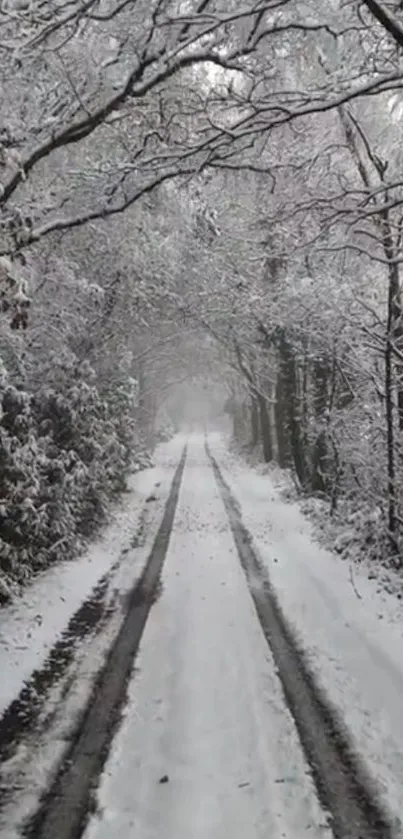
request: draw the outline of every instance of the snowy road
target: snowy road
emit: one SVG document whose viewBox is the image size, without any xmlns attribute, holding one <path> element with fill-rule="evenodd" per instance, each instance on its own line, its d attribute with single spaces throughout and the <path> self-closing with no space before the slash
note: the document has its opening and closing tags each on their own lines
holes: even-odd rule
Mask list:
<svg viewBox="0 0 403 839">
<path fill-rule="evenodd" d="M 222 440 L 212 434 L 206 450 L 204 437 L 193 435 L 188 442 L 179 437 L 160 453 L 164 470 L 141 480 L 147 486 L 154 481 L 159 500 L 145 530 L 143 547 L 124 550 L 109 583 L 115 594 L 106 633 L 83 639 L 81 653 L 94 677 L 92 694 L 80 667 L 71 670 L 72 692 L 84 697 L 85 712 L 67 725 L 69 700 L 61 681 L 54 696 L 43 693 L 42 729 L 22 721 L 22 739 L 14 755 L 11 739 L 0 779 L 0 791 L 17 790 L 0 813 L 0 836 L 21 838 L 21 824 L 25 822 L 24 839 L 130 839 L 220 839 L 227 835 L 239 839 L 299 839 L 302 835 L 320 839 L 401 839 L 397 818 L 392 829 L 388 815 L 398 816 L 395 791 L 402 769 L 398 713 L 401 680 L 383 668 L 386 739 L 380 727 L 375 732 L 392 795 L 380 803 L 377 767 L 349 711 L 356 696 L 347 677 L 341 702 L 337 673 L 328 678 L 327 650 L 329 637 L 338 654 L 339 669 L 363 658 L 362 644 L 371 637 L 368 609 L 360 618 L 360 631 L 350 632 L 351 585 L 344 586 L 338 559 L 324 553 L 313 543 L 308 526 L 297 510 L 277 498 L 269 476 L 258 476 L 244 465 L 230 461 Z M 376 718 L 379 670 L 375 665 L 361 674 L 360 685 L 371 698 L 354 712 L 369 725 L 368 705 Z M 329 620 L 329 579 L 344 621 Z M 311 658 L 313 634 L 324 648 L 320 658 Z M 271 547 L 277 527 L 276 556 L 267 563 L 267 543 Z M 84 559 L 70 573 L 77 589 Z M 319 578 L 323 567 L 322 586 L 311 586 L 311 577 Z M 42 760 L 45 751 L 54 753 L 56 760 Z M 393 723 L 397 738 L 388 749 Z M 21 674 L 28 664 L 23 650 Z M 133 507 L 134 520 L 140 514 L 136 503 Z M 38 808 L 39 794 L 48 791 Z M 4 736 L 14 734 L 5 725 Z"/>
<path fill-rule="evenodd" d="M 349 564 L 319 545 L 315 540 L 311 525 L 301 512 L 298 504 L 285 502 L 268 471 L 260 475 L 236 457 L 231 456 L 219 434 L 210 437 L 210 445 L 241 508 L 243 520 L 251 533 L 261 561 L 266 568 L 282 608 L 304 653 L 317 684 L 322 687 L 344 722 L 354 745 L 374 779 L 384 804 L 396 818 L 396 832 L 399 837 L 403 835 L 403 601 L 386 593 L 370 564 Z"/>
<path fill-rule="evenodd" d="M 138 658 L 125 720 L 116 738 L 98 792 L 100 814 L 91 819 L 85 839 L 109 839 L 114 836 L 148 839 L 218 839 L 230 834 L 235 839 L 322 837 L 329 835 L 298 740 L 293 721 L 285 707 L 280 684 L 241 569 L 222 500 L 201 439 L 191 442 L 170 545 L 164 568 L 162 594 L 150 613 Z"/>
</svg>

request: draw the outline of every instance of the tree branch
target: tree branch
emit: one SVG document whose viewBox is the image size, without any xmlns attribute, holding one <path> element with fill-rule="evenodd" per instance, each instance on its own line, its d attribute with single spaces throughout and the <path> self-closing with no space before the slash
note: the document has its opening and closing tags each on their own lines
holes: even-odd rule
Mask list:
<svg viewBox="0 0 403 839">
<path fill-rule="evenodd" d="M 392 13 L 381 3 L 377 2 L 377 0 L 362 0 L 372 14 L 388 33 L 391 34 L 395 41 L 401 46 L 403 46 L 403 27 Z"/>
</svg>

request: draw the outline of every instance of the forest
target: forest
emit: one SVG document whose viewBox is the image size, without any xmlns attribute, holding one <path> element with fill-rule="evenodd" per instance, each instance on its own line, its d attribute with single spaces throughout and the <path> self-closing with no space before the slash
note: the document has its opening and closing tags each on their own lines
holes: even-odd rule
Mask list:
<svg viewBox="0 0 403 839">
<path fill-rule="evenodd" d="M 289 471 L 300 493 L 319 499 L 338 537 L 338 550 L 360 552 L 399 567 L 403 564 L 403 334 L 401 273 L 403 225 L 403 8 L 395 0 L 70 0 L 0 0 L 0 602 L 5 602 L 32 573 L 78 553 L 125 489 L 127 474 L 148 464 L 157 440 L 175 430 L 179 419 L 169 398 L 185 382 L 221 391 L 237 446 Z"/>
</svg>

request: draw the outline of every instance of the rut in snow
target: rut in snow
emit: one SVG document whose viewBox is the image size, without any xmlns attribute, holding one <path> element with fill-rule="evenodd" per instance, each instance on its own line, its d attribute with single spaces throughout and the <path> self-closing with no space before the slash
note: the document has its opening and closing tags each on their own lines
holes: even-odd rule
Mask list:
<svg viewBox="0 0 403 839">
<path fill-rule="evenodd" d="M 94 688 L 79 728 L 51 787 L 45 795 L 37 812 L 25 827 L 24 836 L 28 839 L 78 839 L 82 834 L 91 805 L 92 794 L 102 770 L 125 701 L 127 685 L 149 611 L 158 593 L 160 577 L 168 547 L 186 460 L 186 446 L 173 479 L 161 524 L 142 575 L 134 587 L 129 598 L 126 616 Z"/>
<path fill-rule="evenodd" d="M 391 839 L 395 836 L 390 819 L 379 803 L 374 783 L 353 748 L 344 725 L 309 671 L 304 656 L 282 611 L 266 570 L 261 563 L 253 546 L 252 536 L 243 523 L 240 508 L 223 476 L 215 459 L 211 453 L 206 438 L 205 445 L 225 506 L 238 553 L 264 634 L 272 652 L 278 671 L 287 704 L 295 721 L 302 746 L 312 771 L 319 797 L 324 807 L 330 812 L 335 839 Z"/>
</svg>

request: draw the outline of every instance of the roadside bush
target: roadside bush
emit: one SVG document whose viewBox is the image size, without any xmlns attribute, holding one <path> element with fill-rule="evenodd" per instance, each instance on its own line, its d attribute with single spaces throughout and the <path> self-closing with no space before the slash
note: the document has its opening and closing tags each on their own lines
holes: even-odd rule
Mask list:
<svg viewBox="0 0 403 839">
<path fill-rule="evenodd" d="M 0 391 L 0 601 L 6 603 L 15 584 L 22 584 L 30 575 L 54 562 L 73 556 L 104 519 L 112 499 L 125 489 L 127 475 L 138 458 L 133 414 L 132 383 L 120 382 L 102 395 L 95 385 L 79 379 L 59 393 L 53 388 L 43 388 L 33 395 L 10 384 L 3 367 Z M 144 452 L 139 451 L 139 461 L 145 462 Z"/>
</svg>

